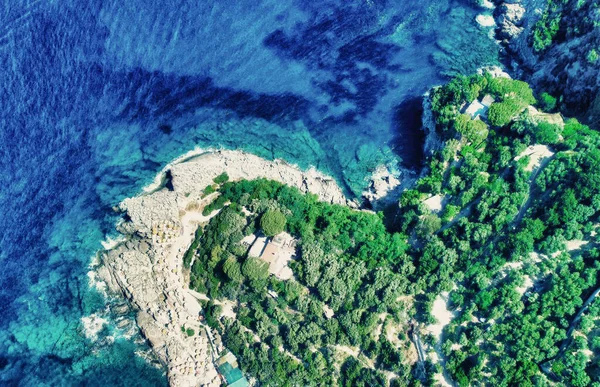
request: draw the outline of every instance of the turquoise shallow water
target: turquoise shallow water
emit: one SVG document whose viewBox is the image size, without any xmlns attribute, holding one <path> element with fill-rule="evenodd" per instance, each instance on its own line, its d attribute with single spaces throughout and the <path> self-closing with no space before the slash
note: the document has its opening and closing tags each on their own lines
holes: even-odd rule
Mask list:
<svg viewBox="0 0 600 387">
<path fill-rule="evenodd" d="M 138 193 L 168 161 L 195 147 L 219 146 L 246 149 L 268 158 L 281 157 L 303 166 L 313 165 L 336 177 L 349 194 L 361 193 L 368 172 L 381 162 L 414 164 L 419 162 L 418 97 L 431 86 L 442 82 L 448 73 L 473 71 L 481 65 L 496 63 L 497 47 L 474 22 L 476 11 L 456 1 L 291 1 L 260 1 L 181 2 L 175 8 L 170 1 L 4 1 L 0 10 L 0 102 L 0 169 L 5 182 L 0 187 L 0 233 L 0 385 L 165 385 L 165 374 L 135 354 L 149 349 L 138 336 L 129 338 L 114 325 L 118 317 L 106 307 L 107 300 L 88 286 L 88 265 L 106 235 L 112 233 L 116 219 L 110 208 L 125 197 Z M 80 318 L 92 314 L 103 317 L 109 322 L 94 342 L 84 336 Z"/>
</svg>

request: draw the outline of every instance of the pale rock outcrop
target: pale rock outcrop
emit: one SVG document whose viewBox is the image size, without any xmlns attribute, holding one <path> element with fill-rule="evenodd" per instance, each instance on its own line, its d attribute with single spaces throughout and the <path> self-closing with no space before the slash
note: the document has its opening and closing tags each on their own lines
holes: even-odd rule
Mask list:
<svg viewBox="0 0 600 387">
<path fill-rule="evenodd" d="M 239 151 L 220 150 L 220 151 L 202 155 L 183 163 L 173 165 L 170 171 L 172 178 L 172 184 L 175 191 L 185 194 L 195 192 L 199 192 L 212 183 L 213 178 L 226 171 L 231 180 L 265 178 L 275 180 L 287 185 L 297 187 L 303 192 L 308 192 L 318 195 L 320 200 L 335 204 L 349 204 L 346 198 L 334 179 L 312 168 L 304 171 L 282 160 L 276 160 L 270 161 L 251 154 Z"/>
<path fill-rule="evenodd" d="M 519 36 L 523 31 L 523 20 L 525 13 L 525 9 L 520 3 L 503 3 L 499 8 L 499 16 L 497 19 L 498 29 L 498 37 L 501 39 L 513 39 Z"/>
<path fill-rule="evenodd" d="M 367 188 L 363 193 L 363 198 L 370 203 L 371 207 L 375 210 L 382 210 L 388 206 L 397 203 L 402 192 L 406 187 L 414 182 L 416 178 L 415 173 L 409 170 L 382 165 L 379 165 L 372 174 Z"/>
</svg>

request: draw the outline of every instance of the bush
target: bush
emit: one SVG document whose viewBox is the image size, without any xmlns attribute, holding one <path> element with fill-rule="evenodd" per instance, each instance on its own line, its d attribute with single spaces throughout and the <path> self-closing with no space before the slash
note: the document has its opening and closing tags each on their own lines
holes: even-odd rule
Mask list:
<svg viewBox="0 0 600 387">
<path fill-rule="evenodd" d="M 455 123 L 455 128 L 468 142 L 475 143 L 479 143 L 487 138 L 488 134 L 488 128 L 486 124 L 482 121 L 478 119 L 472 120 L 467 114 L 462 114 L 456 118 Z"/>
<path fill-rule="evenodd" d="M 544 121 L 540 121 L 535 130 L 535 134 L 536 142 L 543 144 L 556 144 L 559 140 L 559 134 L 560 128 L 556 125 L 554 125 Z"/>
<path fill-rule="evenodd" d="M 561 15 L 559 14 L 552 17 L 547 13 L 535 24 L 533 32 L 533 47 L 535 51 L 539 52 L 545 49 L 551 45 L 559 29 L 560 25 Z"/>
<path fill-rule="evenodd" d="M 229 177 L 227 173 L 225 172 L 221 174 L 213 179 L 214 183 L 219 184 L 219 185 L 224 183 L 228 181 L 229 179 Z"/>
<path fill-rule="evenodd" d="M 513 80 L 508 78 L 492 78 L 488 84 L 488 91 L 496 97 L 500 98 L 503 100 L 513 99 L 524 105 L 535 104 L 536 100 L 533 94 L 531 87 L 525 82 L 517 80 Z"/>
<path fill-rule="evenodd" d="M 241 266 L 237 260 L 234 256 L 230 256 L 223 265 L 223 271 L 227 276 L 231 280 L 239 283 L 243 282 L 244 278 L 241 271 Z"/>
<path fill-rule="evenodd" d="M 216 192 L 216 190 L 214 186 L 213 185 L 209 185 L 203 190 L 203 194 L 206 196 L 212 193 Z"/>
<path fill-rule="evenodd" d="M 192 259 L 198 248 L 200 240 L 201 237 L 203 232 L 202 227 L 198 227 L 195 233 L 195 237 L 193 242 L 184 255 L 183 260 L 183 264 L 185 268 L 190 268 L 190 266 Z"/>
<path fill-rule="evenodd" d="M 210 215 L 213 211 L 222 209 L 225 204 L 227 201 L 226 197 L 222 196 L 220 196 L 217 198 L 203 209 L 202 213 L 205 217 L 206 216 Z"/>
<path fill-rule="evenodd" d="M 444 222 L 448 222 L 452 220 L 460 211 L 460 207 L 454 205 L 448 204 L 445 209 L 442 218 Z"/>
<path fill-rule="evenodd" d="M 244 276 L 246 276 L 250 281 L 261 280 L 265 280 L 268 276 L 268 270 L 269 264 L 261 259 L 249 257 L 247 258 L 242 266 L 241 270 Z"/>
<path fill-rule="evenodd" d="M 441 219 L 437 215 L 433 214 L 428 214 L 423 217 L 417 229 L 417 234 L 423 237 L 427 237 L 433 234 L 438 231 L 441 227 Z"/>
<path fill-rule="evenodd" d="M 540 95 L 540 105 L 541 109 L 548 112 L 554 110 L 556 106 L 557 100 L 556 98 L 545 92 Z"/>
<path fill-rule="evenodd" d="M 261 227 L 263 231 L 266 236 L 274 236 L 282 232 L 286 224 L 286 219 L 284 215 L 281 211 L 277 210 L 267 210 L 262 216 L 260 221 Z"/>
<path fill-rule="evenodd" d="M 464 102 L 471 102 L 479 97 L 481 92 L 487 85 L 488 80 L 484 77 L 479 75 L 471 76 L 458 76 L 452 79 L 449 83 L 442 87 L 436 88 L 431 94 L 432 110 L 436 116 L 436 120 L 439 124 L 444 125 L 448 124 L 457 114 L 459 106 Z"/>
<path fill-rule="evenodd" d="M 593 64 L 597 62 L 600 57 L 596 49 L 593 49 L 589 51 L 587 57 L 587 61 L 591 64 Z"/>
<path fill-rule="evenodd" d="M 490 123 L 494 126 L 499 127 L 503 127 L 510 123 L 524 108 L 522 104 L 513 99 L 507 99 L 503 101 L 498 103 L 493 103 L 490 107 L 488 114 L 488 119 Z"/>
</svg>

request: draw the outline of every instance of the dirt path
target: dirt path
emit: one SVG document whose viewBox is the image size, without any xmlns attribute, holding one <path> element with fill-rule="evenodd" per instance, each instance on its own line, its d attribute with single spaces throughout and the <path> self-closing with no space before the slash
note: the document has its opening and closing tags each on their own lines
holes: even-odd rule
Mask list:
<svg viewBox="0 0 600 387">
<path fill-rule="evenodd" d="M 526 213 L 527 209 L 529 209 L 534 196 L 532 195 L 535 188 L 535 181 L 539 174 L 555 157 L 554 153 L 552 156 L 541 159 L 541 163 L 540 163 L 538 168 L 534 170 L 530 178 L 529 186 L 529 190 L 526 198 L 513 222 L 514 226 L 519 225 Z"/>
</svg>

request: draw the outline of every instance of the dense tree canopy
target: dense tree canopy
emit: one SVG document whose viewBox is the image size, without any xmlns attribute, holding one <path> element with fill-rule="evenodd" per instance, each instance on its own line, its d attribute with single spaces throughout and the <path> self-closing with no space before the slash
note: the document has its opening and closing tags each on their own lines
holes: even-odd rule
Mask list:
<svg viewBox="0 0 600 387">
<path fill-rule="evenodd" d="M 261 227 L 263 231 L 266 236 L 275 236 L 283 231 L 286 223 L 286 219 L 283 213 L 276 209 L 268 209 L 262 216 L 260 222 Z"/>
<path fill-rule="evenodd" d="M 412 188 L 403 192 L 392 218 L 384 222 L 383 215 L 320 202 L 317 197 L 269 180 L 222 182 L 216 199 L 204 211 L 222 210 L 198 232 L 183 264 L 191 265 L 190 286 L 214 299 L 234 302 L 236 319 L 221 317 L 215 303 L 204 308 L 209 323 L 223 335 L 224 344 L 239 357 L 242 369 L 266 385 L 388 385 L 435 385 L 434 374 L 444 369 L 457 385 L 600 385 L 599 303 L 589 299 L 600 285 L 600 251 L 597 246 L 600 218 L 600 136 L 575 120 L 567 120 L 564 126 L 532 116 L 527 106 L 537 103 L 527 83 L 484 75 L 456 78 L 430 95 L 437 134 L 445 144 L 428 157 L 425 171 Z M 260 229 L 269 237 L 285 230 L 298 239 L 296 258 L 289 264 L 295 276 L 285 282 L 269 275 L 265 260 L 248 256 L 249 247 L 240 241 Z M 468 103 L 489 93 L 495 99 L 486 118 L 474 120 L 460 112 Z M 436 306 L 445 300 L 454 317 L 445 327 L 442 343 L 425 328 L 436 321 Z M 549 154 L 533 163 L 530 145 L 547 145 Z M 441 210 L 430 209 L 424 201 L 436 194 L 441 198 Z M 427 362 L 416 360 L 417 337 L 422 344 Z M 442 356 L 445 362 L 432 363 Z"/>
</svg>

